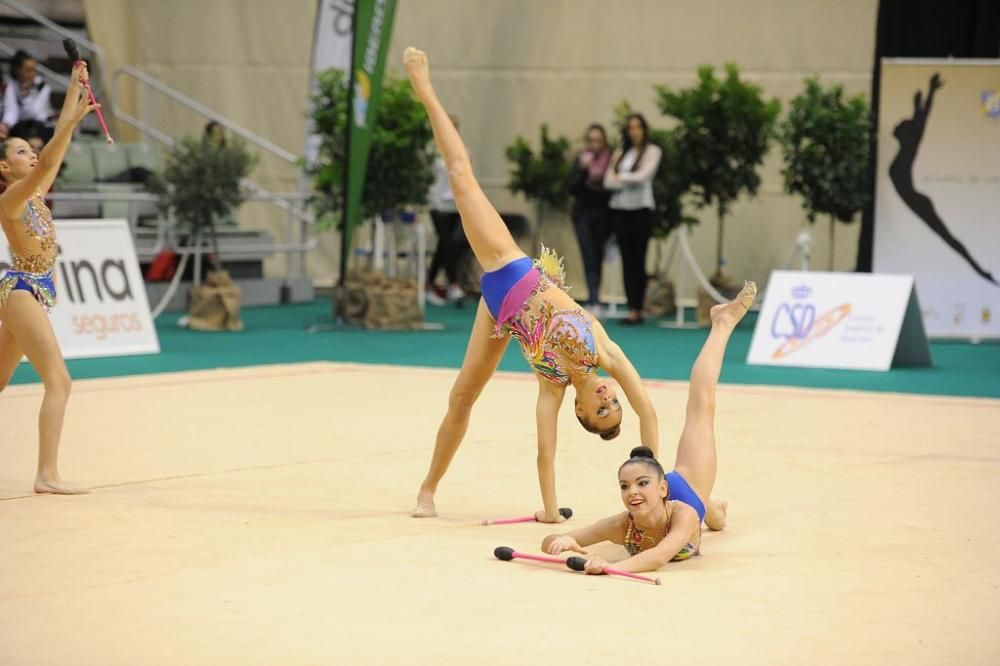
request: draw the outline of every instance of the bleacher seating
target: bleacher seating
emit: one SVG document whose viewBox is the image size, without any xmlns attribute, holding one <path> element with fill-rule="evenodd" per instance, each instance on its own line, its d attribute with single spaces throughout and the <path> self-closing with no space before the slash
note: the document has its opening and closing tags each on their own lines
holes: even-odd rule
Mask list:
<svg viewBox="0 0 1000 666">
<path fill-rule="evenodd" d="M 159 166 L 159 151 L 156 146 L 144 142 L 128 144 L 108 144 L 102 140 L 81 136 L 72 142 L 65 158 L 64 166 L 56 185 L 57 191 L 64 194 L 75 192 L 135 192 L 144 191 L 144 184 L 138 181 L 144 171 L 155 172 Z M 129 202 L 109 199 L 102 201 L 59 201 L 58 216 L 65 218 L 114 217 L 128 217 Z M 135 207 L 135 217 L 140 220 L 157 216 L 157 208 L 152 202 L 138 202 L 131 205 Z"/>
</svg>

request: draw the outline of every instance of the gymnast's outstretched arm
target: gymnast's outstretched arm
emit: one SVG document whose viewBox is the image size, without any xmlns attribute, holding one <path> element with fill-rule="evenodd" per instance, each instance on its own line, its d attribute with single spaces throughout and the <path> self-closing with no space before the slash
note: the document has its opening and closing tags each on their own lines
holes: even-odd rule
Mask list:
<svg viewBox="0 0 1000 666">
<path fill-rule="evenodd" d="M 633 409 L 639 418 L 640 424 L 640 443 L 652 450 L 654 457 L 658 457 L 659 434 L 658 417 L 654 406 L 643 384 L 638 372 L 618 345 L 612 341 L 599 321 L 594 320 L 593 329 L 600 349 L 599 358 L 600 367 L 606 372 L 620 385 Z"/>
<path fill-rule="evenodd" d="M 620 543 L 624 532 L 625 514 L 617 514 L 598 521 L 588 526 L 562 534 L 554 534 L 546 536 L 543 540 L 541 546 L 542 551 L 554 555 L 569 551 L 588 555 L 587 546 L 605 541 Z"/>
<path fill-rule="evenodd" d="M 537 463 L 538 478 L 544 506 L 543 510 L 536 512 L 535 517 L 539 522 L 558 523 L 564 520 L 560 513 L 557 499 L 555 473 L 555 459 L 557 439 L 557 427 L 558 413 L 565 394 L 565 388 L 553 385 L 539 378 L 539 391 L 536 407 L 536 419 L 538 450 Z"/>
</svg>

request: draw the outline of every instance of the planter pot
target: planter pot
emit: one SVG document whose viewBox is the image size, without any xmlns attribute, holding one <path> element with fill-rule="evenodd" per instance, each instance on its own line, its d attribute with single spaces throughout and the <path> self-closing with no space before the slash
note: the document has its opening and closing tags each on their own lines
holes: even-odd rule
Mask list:
<svg viewBox="0 0 1000 666">
<path fill-rule="evenodd" d="M 349 322 L 363 326 L 368 329 L 385 330 L 412 330 L 422 328 L 423 318 L 419 308 L 417 285 L 414 279 L 390 278 L 380 273 L 369 271 L 358 271 L 349 275 L 345 283 L 344 297 L 345 299 L 344 314 Z"/>
<path fill-rule="evenodd" d="M 194 330 L 209 331 L 239 331 L 243 329 L 241 317 L 241 307 L 242 295 L 239 286 L 233 283 L 226 271 L 213 271 L 208 274 L 202 284 L 191 289 L 191 301 L 189 309 L 190 320 L 189 327 Z"/>
<path fill-rule="evenodd" d="M 648 281 L 643 313 L 647 316 L 669 316 L 676 313 L 676 294 L 673 282 L 663 277 L 651 277 Z"/>
</svg>

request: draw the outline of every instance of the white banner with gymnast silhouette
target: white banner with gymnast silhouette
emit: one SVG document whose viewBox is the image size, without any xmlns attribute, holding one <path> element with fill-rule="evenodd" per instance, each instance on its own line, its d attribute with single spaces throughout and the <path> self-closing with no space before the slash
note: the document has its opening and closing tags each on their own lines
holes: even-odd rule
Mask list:
<svg viewBox="0 0 1000 666">
<path fill-rule="evenodd" d="M 60 255 L 54 272 L 58 301 L 51 314 L 51 322 L 65 358 L 100 357 L 159 353 L 160 349 L 128 223 L 125 219 L 55 220 Z M 9 251 L 5 250 L 0 255 L 0 274 L 6 272 L 10 263 Z"/>
<path fill-rule="evenodd" d="M 919 288 L 926 330 L 930 336 L 983 338 L 1000 336 L 1000 64 L 995 60 L 926 60 L 888 59 L 882 60 L 874 236 L 874 270 L 878 273 L 903 273 L 915 276 Z"/>
<path fill-rule="evenodd" d="M 750 364 L 870 370 L 888 370 L 894 366 L 931 364 L 931 359 L 912 276 L 822 272 L 774 271 L 769 279 L 763 305 L 758 316 L 747 360 Z"/>
</svg>

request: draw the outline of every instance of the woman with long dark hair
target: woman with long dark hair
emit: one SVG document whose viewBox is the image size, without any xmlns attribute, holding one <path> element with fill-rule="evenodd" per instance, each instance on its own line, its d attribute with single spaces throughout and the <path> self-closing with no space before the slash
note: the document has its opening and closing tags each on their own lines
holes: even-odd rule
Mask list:
<svg viewBox="0 0 1000 666">
<path fill-rule="evenodd" d="M 626 118 L 621 144 L 611 157 L 610 167 L 605 174 L 604 186 L 613 192 L 609 202 L 612 218 L 612 226 L 621 251 L 624 283 L 629 313 L 623 323 L 627 325 L 641 325 L 647 278 L 646 267 L 646 255 L 655 220 L 655 206 L 652 183 L 659 166 L 662 155 L 661 149 L 650 141 L 648 123 L 640 113 L 632 113 Z"/>
</svg>

